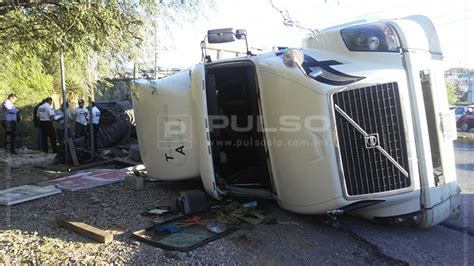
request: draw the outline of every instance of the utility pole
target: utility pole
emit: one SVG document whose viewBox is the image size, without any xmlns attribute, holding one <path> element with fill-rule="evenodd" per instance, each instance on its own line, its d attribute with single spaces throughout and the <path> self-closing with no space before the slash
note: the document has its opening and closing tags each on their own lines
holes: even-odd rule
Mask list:
<svg viewBox="0 0 474 266">
<path fill-rule="evenodd" d="M 133 67 L 133 80 L 136 80 L 137 65 L 136 62 L 134 62 Z"/>
<path fill-rule="evenodd" d="M 88 73 L 89 79 L 88 101 L 89 121 L 89 136 L 90 146 L 91 162 L 92 160 L 93 162 L 95 153 L 94 148 L 94 133 L 93 122 L 92 103 L 92 99 L 94 91 L 93 70 L 92 61 L 89 56 L 89 69 Z"/>
<path fill-rule="evenodd" d="M 64 126 L 64 136 L 63 141 L 65 156 L 65 163 L 67 163 L 68 159 L 68 137 L 69 139 L 68 132 L 68 122 L 69 124 L 67 113 L 67 106 L 66 85 L 65 79 L 64 60 L 64 54 L 65 53 L 61 52 L 60 59 L 60 64 L 61 82 L 61 86 L 63 102 L 63 106 Z"/>
<path fill-rule="evenodd" d="M 155 36 L 154 43 L 154 78 L 156 81 L 157 77 L 157 73 L 158 71 L 157 66 L 158 56 L 157 49 L 157 45 L 158 37 L 157 39 L 158 33 L 158 31 L 156 22 L 155 21 L 154 32 Z"/>
</svg>

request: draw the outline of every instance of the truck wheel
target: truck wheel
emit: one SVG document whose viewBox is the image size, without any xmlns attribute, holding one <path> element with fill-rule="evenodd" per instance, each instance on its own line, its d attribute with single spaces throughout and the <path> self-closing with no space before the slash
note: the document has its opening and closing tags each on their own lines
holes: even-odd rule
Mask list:
<svg viewBox="0 0 474 266">
<path fill-rule="evenodd" d="M 463 122 L 461 125 L 461 130 L 464 131 L 469 132 L 470 128 L 470 127 L 467 122 Z"/>
</svg>

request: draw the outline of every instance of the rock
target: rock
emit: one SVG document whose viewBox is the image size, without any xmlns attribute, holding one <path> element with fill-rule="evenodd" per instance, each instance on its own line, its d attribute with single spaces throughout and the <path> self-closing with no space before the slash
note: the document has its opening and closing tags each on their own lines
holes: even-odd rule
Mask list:
<svg viewBox="0 0 474 266">
<path fill-rule="evenodd" d="M 94 196 L 93 196 L 89 199 L 93 205 L 94 204 L 100 203 L 100 199 L 98 197 Z"/>
<path fill-rule="evenodd" d="M 185 259 L 185 255 L 183 255 L 183 253 L 175 251 L 164 251 L 163 255 L 164 254 L 167 257 L 171 259 L 175 259 L 181 261 L 183 261 Z"/>
</svg>

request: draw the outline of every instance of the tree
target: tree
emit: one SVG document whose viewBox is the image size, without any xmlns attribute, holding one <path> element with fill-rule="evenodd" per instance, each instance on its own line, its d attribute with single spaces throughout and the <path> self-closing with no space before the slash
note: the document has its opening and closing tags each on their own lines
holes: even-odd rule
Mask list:
<svg viewBox="0 0 474 266">
<path fill-rule="evenodd" d="M 69 86 L 68 95 L 79 95 L 88 88 L 88 73 L 92 68 L 102 73 L 113 75 L 114 68 L 119 70 L 120 66 L 136 59 L 140 47 L 146 39 L 156 17 L 167 18 L 160 21 L 176 22 L 175 18 L 186 18 L 191 19 L 201 14 L 195 10 L 204 10 L 203 6 L 213 5 L 213 0 L 96 0 L 0 0 L 0 57 L 3 63 L 0 67 L 0 92 L 4 98 L 11 90 L 20 95 L 20 106 L 34 103 L 60 89 L 59 56 L 63 51 L 66 59 L 66 81 Z"/>
<path fill-rule="evenodd" d="M 42 63 L 46 72 L 56 78 L 59 71 L 58 66 L 59 52 L 64 52 L 67 64 L 67 76 L 68 80 L 83 88 L 86 84 L 87 74 L 91 66 L 91 57 L 103 73 L 112 74 L 111 70 L 120 68 L 120 66 L 136 59 L 140 48 L 147 38 L 156 38 L 149 33 L 154 29 L 157 23 L 176 23 L 178 18 L 182 21 L 190 21 L 201 13 L 194 10 L 203 10 L 203 6 L 213 6 L 213 0 L 144 0 L 140 1 L 132 0 L 90 0 L 86 1 L 58 0 L 7 0 L 0 2 L 0 56 L 6 56 L 4 51 L 17 56 L 36 55 Z"/>
<path fill-rule="evenodd" d="M 447 95 L 449 104 L 454 104 L 456 103 L 458 99 L 456 93 L 456 85 L 454 83 L 447 81 L 446 83 Z"/>
<path fill-rule="evenodd" d="M 144 0 L 140 1 L 132 0 L 90 0 L 86 1 L 58 0 L 8 0 L 0 3 L 0 45 L 1 51 L 9 50 L 20 55 L 22 51 L 35 52 L 41 59 L 48 73 L 54 73 L 57 69 L 57 61 L 58 51 L 66 53 L 66 59 L 80 60 L 87 63 L 92 55 L 100 63 L 105 71 L 107 67 L 114 68 L 122 64 L 136 59 L 139 49 L 146 40 L 157 38 L 151 32 L 156 28 L 156 23 L 165 24 L 170 23 L 177 24 L 190 21 L 198 17 L 207 6 L 214 6 L 213 0 Z M 22 49 L 11 49 L 18 46 Z"/>
<path fill-rule="evenodd" d="M 18 56 L 12 53 L 2 52 L 2 64 L 0 64 L 0 95 L 7 95 L 10 93 L 16 93 L 20 101 L 17 103 L 21 106 L 24 106 L 34 104 L 53 93 L 53 77 L 46 73 L 40 60 L 33 54 L 23 54 L 23 56 Z"/>
<path fill-rule="evenodd" d="M 144 23 L 140 15 L 140 10 L 132 5 L 131 2 L 119 2 L 112 1 L 105 3 L 98 1 L 64 1 L 48 0 L 32 1 L 16 0 L 4 2 L 0 7 L 0 48 L 0 55 L 5 58 L 34 58 L 41 63 L 44 72 L 56 81 L 52 84 L 48 84 L 49 88 L 37 88 L 34 94 L 42 94 L 41 91 L 53 91 L 53 85 L 58 90 L 60 84 L 59 80 L 59 58 L 60 52 L 65 52 L 67 73 L 67 83 L 75 85 L 70 88 L 79 90 L 86 86 L 90 58 L 96 56 L 113 59 L 117 55 L 132 58 L 135 47 L 139 45 L 141 39 L 140 28 Z M 18 90 L 26 88 L 15 87 L 20 82 L 8 82 L 7 86 Z M 24 71 L 29 70 L 26 65 Z"/>
<path fill-rule="evenodd" d="M 120 4 L 113 2 L 106 4 L 98 2 L 52 1 L 48 1 L 22 6 L 13 5 L 13 9 L 0 17 L 0 43 L 3 49 L 8 49 L 15 45 L 20 45 L 24 49 L 41 53 L 52 53 L 59 51 L 77 53 L 85 51 L 103 52 L 110 50 L 117 52 L 125 51 L 133 45 L 140 39 L 140 28 L 143 24 L 138 11 L 129 4 Z"/>
</svg>

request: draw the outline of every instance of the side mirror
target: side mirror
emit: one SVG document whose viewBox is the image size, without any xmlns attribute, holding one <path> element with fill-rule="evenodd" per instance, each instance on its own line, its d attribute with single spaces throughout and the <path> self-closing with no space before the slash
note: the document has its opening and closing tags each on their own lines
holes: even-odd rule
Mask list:
<svg viewBox="0 0 474 266">
<path fill-rule="evenodd" d="M 235 41 L 235 36 L 233 30 L 233 28 L 226 28 L 222 29 L 219 29 L 209 30 L 207 34 L 208 42 L 209 43 L 222 43 L 231 42 Z"/>
<path fill-rule="evenodd" d="M 235 41 L 236 39 L 241 40 L 245 40 L 246 48 L 246 54 L 249 56 L 253 55 L 249 49 L 248 45 L 247 36 L 247 31 L 244 29 L 237 29 L 234 33 L 234 28 L 224 28 L 218 29 L 208 30 L 207 34 L 201 42 L 201 46 L 202 56 L 201 60 L 204 62 L 210 62 L 210 58 L 207 54 L 207 44 L 226 43 Z M 207 37 L 207 42 L 205 41 Z"/>
<path fill-rule="evenodd" d="M 247 33 L 248 32 L 244 29 L 237 29 L 235 33 L 235 37 L 240 40 L 243 38 L 246 39 Z"/>
</svg>

